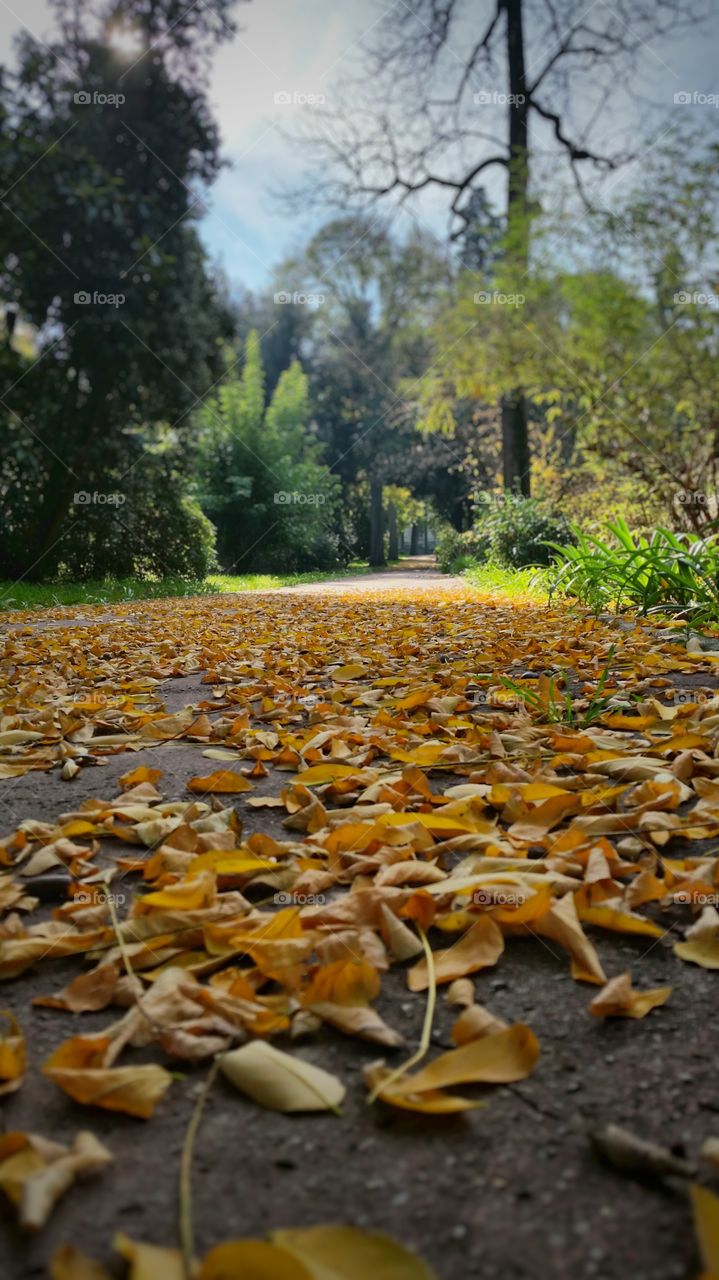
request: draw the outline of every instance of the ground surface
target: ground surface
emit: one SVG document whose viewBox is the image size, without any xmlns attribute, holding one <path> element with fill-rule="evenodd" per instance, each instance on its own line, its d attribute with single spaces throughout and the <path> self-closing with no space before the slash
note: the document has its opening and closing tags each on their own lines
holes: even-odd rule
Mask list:
<svg viewBox="0 0 719 1280">
<path fill-rule="evenodd" d="M 536 937 L 512 938 L 498 966 L 473 974 L 477 1000 L 508 1023 L 526 1022 L 540 1039 L 542 1057 L 529 1079 L 481 1091 L 489 1106 L 457 1116 L 432 1117 L 367 1103 L 359 1069 L 388 1051 L 326 1027 L 294 1046 L 283 1036 L 276 1043 L 339 1075 L 349 1086 L 342 1114 L 284 1115 L 261 1109 L 219 1080 L 210 1095 L 197 1142 L 193 1179 L 196 1242 L 201 1253 L 221 1240 L 320 1222 L 349 1222 L 388 1231 L 420 1254 L 443 1280 L 601 1277 L 606 1280 L 688 1280 L 700 1271 L 686 1191 L 680 1182 L 644 1183 L 601 1164 L 586 1138 L 586 1125 L 613 1121 L 659 1143 L 695 1154 L 704 1137 L 719 1133 L 715 1036 L 717 973 L 678 960 L 672 949 L 687 923 L 668 913 L 659 939 L 586 927 L 609 977 L 630 968 L 640 988 L 673 985 L 672 999 L 643 1020 L 592 1018 L 586 1005 L 598 988 L 571 979 L 566 951 Z M 378 665 L 412 687 L 440 677 L 447 662 L 468 675 L 534 674 L 551 665 L 586 666 L 585 646 L 605 653 L 617 628 L 570 618 L 558 627 L 534 606 L 477 600 L 460 580 L 448 580 L 422 563 L 396 572 L 235 600 L 228 597 L 107 608 L 6 623 L 8 690 L 36 664 L 37 686 L 24 700 L 49 707 L 67 692 L 102 688 L 114 663 L 142 678 L 161 679 L 154 692 L 169 712 L 211 701 L 213 690 L 243 686 L 251 665 L 254 681 L 275 686 L 278 675 L 297 695 L 319 687 L 318 661 L 348 663 L 376 652 Z M 28 1239 L 5 1213 L 2 1280 L 44 1277 L 54 1248 L 69 1240 L 124 1275 L 109 1247 L 115 1231 L 163 1245 L 177 1244 L 177 1170 L 185 1130 L 208 1066 L 171 1063 L 181 1074 L 150 1121 L 77 1105 L 38 1069 L 61 1040 L 107 1027 L 117 1011 L 75 1014 L 31 1006 L 32 997 L 58 991 L 83 968 L 78 958 L 45 961 L 5 984 L 1 1002 L 16 1014 L 26 1034 L 30 1069 L 22 1089 L 2 1100 L 5 1130 L 31 1130 L 62 1142 L 88 1127 L 112 1150 L 114 1164 L 67 1194 L 40 1235 Z M 107 801 L 118 794 L 120 776 L 141 763 L 165 771 L 158 788 L 165 799 L 183 797 L 189 777 L 226 766 L 202 758 L 209 742 L 184 740 L 99 757 L 104 761 L 65 781 L 56 767 L 0 781 L 0 830 L 8 835 L 27 817 L 52 823 L 93 796 Z M 710 659 L 684 659 L 681 644 L 655 639 L 642 628 L 638 680 L 659 679 L 664 699 L 691 687 L 710 695 L 716 683 Z M 417 1046 L 426 997 L 408 992 L 402 965 L 384 973 L 377 1007 L 388 1024 L 406 1036 L 407 1048 L 390 1056 L 393 1064 Z M 245 795 L 219 798 L 235 805 L 244 822 L 243 837 L 258 830 L 286 840 L 283 808 L 250 808 Z M 451 1048 L 452 1012 L 440 992 L 431 1049 Z M 424 770 L 436 793 L 467 780 L 472 767 Z M 257 781 L 252 796 L 276 796 L 296 776 L 270 766 L 268 776 Z M 102 858 L 111 860 L 122 845 L 104 841 Z M 651 652 L 665 654 L 663 668 L 644 661 Z M 165 1062 L 152 1048 L 130 1056 Z M 670 845 L 676 858 L 691 847 L 678 839 Z M 704 855 L 718 848 L 715 837 L 697 846 Z M 478 722 L 492 713 L 480 705 Z"/>
</svg>

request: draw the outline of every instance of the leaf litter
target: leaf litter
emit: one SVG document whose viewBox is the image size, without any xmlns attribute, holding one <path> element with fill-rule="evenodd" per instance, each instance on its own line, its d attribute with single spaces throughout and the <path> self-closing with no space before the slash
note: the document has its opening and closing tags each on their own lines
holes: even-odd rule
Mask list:
<svg viewBox="0 0 719 1280">
<path fill-rule="evenodd" d="M 11 981 L 40 964 L 50 976 L 54 957 L 75 957 L 80 971 L 67 986 L 35 1001 L 60 1012 L 123 1011 L 103 1032 L 61 1039 L 41 1070 L 76 1102 L 149 1120 L 172 1085 L 175 1065 L 212 1061 L 241 1092 L 263 1107 L 341 1112 L 341 1102 L 360 1082 L 339 1080 L 296 1049 L 323 1026 L 396 1050 L 405 1040 L 373 1007 L 389 968 L 402 969 L 408 990 L 427 1002 L 421 1046 L 401 1067 L 376 1062 L 363 1070 L 367 1099 L 387 1107 L 441 1116 L 487 1104 L 487 1089 L 525 1080 L 536 1068 L 542 1049 L 533 1030 L 475 1002 L 473 976 L 497 966 L 515 937 L 552 941 L 565 950 L 573 979 L 599 988 L 588 1004 L 594 1017 L 658 1018 L 671 988 L 644 989 L 628 971 L 606 975 L 591 937 L 597 931 L 640 936 L 651 946 L 669 938 L 686 967 L 719 968 L 719 751 L 719 698 L 714 693 L 716 658 L 639 619 L 623 630 L 557 609 L 534 609 L 530 618 L 505 602 L 482 602 L 452 591 L 429 599 L 408 592 L 391 597 L 312 597 L 312 614 L 300 597 L 257 597 L 220 613 L 200 600 L 133 605 L 82 629 L 21 627 L 6 631 L 1 686 L 0 779 L 55 770 L 68 786 L 68 807 L 53 823 L 27 817 L 0 842 L 0 978 Z M 264 1267 L 263 1275 L 355 1276 L 345 1257 L 349 1228 L 317 1228 L 217 1246 L 196 1271 L 208 1280 L 241 1265 Z M 6 1158 L 21 1170 L 0 1183 L 26 1225 L 38 1226 L 87 1161 L 112 1158 L 86 1133 L 81 1151 L 22 1134 Z M 142 763 L 122 775 L 120 794 L 72 803 L 73 779 L 113 757 L 181 743 L 222 766 L 178 784 L 165 769 Z M 399 1278 L 431 1274 L 398 1245 L 357 1231 L 351 1247 Z M 21 1025 L 8 1018 L 0 1036 L 0 1092 L 22 1088 L 26 1049 Z M 158 1276 L 189 1275 L 187 1257 L 123 1239 L 116 1246 L 138 1276 L 153 1248 Z M 429 1059 L 437 987 L 459 1008 L 449 1050 Z M 664 1159 L 611 1130 L 594 1144 L 618 1167 Z M 208 696 L 174 713 L 164 707 L 165 681 L 200 675 Z M 243 834 L 243 807 L 281 811 L 286 835 Z M 64 1280 L 104 1274 L 72 1249 L 56 1254 L 52 1273 Z M 709 1258 L 716 1208 L 700 1186 L 693 1201 L 702 1248 Z M 113 885 L 139 881 L 127 911 L 117 912 Z M 700 674 L 708 683 L 676 700 L 676 680 Z M 167 1064 L 131 1062 L 132 1050 L 158 1049 Z M 278 795 L 262 793 L 264 778 L 283 778 Z M 62 900 L 46 912 L 48 877 Z M 706 852 L 686 854 L 686 842 L 705 843 Z M 29 1211 L 26 1187 L 42 1190 Z"/>
</svg>

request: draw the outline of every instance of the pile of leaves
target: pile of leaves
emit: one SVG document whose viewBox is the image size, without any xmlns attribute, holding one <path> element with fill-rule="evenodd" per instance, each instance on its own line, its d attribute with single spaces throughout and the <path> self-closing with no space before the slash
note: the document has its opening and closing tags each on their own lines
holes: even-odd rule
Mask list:
<svg viewBox="0 0 719 1280">
<path fill-rule="evenodd" d="M 149 1119 L 170 1089 L 177 1064 L 208 1062 L 257 1105 L 281 1111 L 339 1111 L 347 1089 L 364 1090 L 369 1102 L 403 1111 L 442 1116 L 486 1105 L 486 1087 L 518 1082 L 533 1073 L 542 1049 L 531 1026 L 507 1023 L 476 1000 L 473 977 L 499 964 L 515 937 L 563 947 L 574 980 L 590 985 L 592 1016 L 643 1018 L 670 999 L 671 987 L 648 989 L 639 975 L 605 972 L 592 938 L 596 931 L 627 933 L 669 946 L 685 964 L 719 969 L 719 698 L 713 695 L 715 657 L 638 621 L 625 630 L 558 611 L 487 602 L 479 621 L 476 600 L 454 589 L 436 596 L 258 597 L 222 607 L 197 600 L 126 606 L 71 629 L 60 625 L 63 615 L 5 632 L 0 774 L 9 779 L 56 769 L 68 783 L 68 807 L 54 822 L 25 818 L 0 844 L 0 980 L 13 981 L 34 965 L 51 972 L 54 957 L 77 957 L 77 976 L 35 1003 L 66 1013 L 109 1011 L 103 1032 L 62 1037 L 42 1068 L 46 1077 L 78 1103 Z M 39 1226 L 79 1171 L 102 1168 L 112 1155 L 87 1132 L 68 1150 L 35 1134 L 11 1133 L 0 1140 L 0 1183 L 25 1225 Z M 377 1044 L 379 1056 L 356 1080 L 342 1080 L 303 1058 L 302 1045 L 324 1026 Z M 398 968 L 425 1008 L 423 1035 L 414 1053 L 375 1007 L 389 969 Z M 73 777 L 104 765 L 115 754 L 164 747 L 157 759 L 126 770 L 117 795 L 72 803 Z M 300 1261 L 266 1275 L 355 1276 L 283 1237 L 259 1248 L 289 1252 Z M 0 1043 L 0 1089 L 20 1088 L 25 1068 L 22 1028 L 13 1019 Z M 162 682 L 200 673 L 208 695 L 171 715 L 164 707 Z M 429 1057 L 438 987 L 456 1009 L 451 1049 Z M 164 771 L 176 742 L 195 745 L 199 767 L 183 788 Z M 249 816 L 281 819 L 281 834 L 243 832 Z M 563 724 L 552 692 L 565 685 L 573 714 Z M 430 1275 L 407 1254 L 396 1277 Z M 209 1256 L 196 1273 L 203 1280 L 226 1274 Z M 47 885 L 62 881 L 62 900 L 48 912 Z M 72 1280 L 83 1271 L 58 1263 L 57 1277 Z M 191 1243 L 185 1242 L 183 1273 L 194 1273 Z M 166 1063 L 135 1060 L 150 1045 Z M 677 695 L 677 682 L 690 674 L 694 690 Z M 139 1244 L 119 1245 L 130 1261 Z M 706 1272 L 719 1275 L 716 1251 Z"/>
</svg>

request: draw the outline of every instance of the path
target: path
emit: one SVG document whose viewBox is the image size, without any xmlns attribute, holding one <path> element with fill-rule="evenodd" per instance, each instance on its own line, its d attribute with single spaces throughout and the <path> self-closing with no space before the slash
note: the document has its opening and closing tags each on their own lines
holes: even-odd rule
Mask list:
<svg viewBox="0 0 719 1280">
<path fill-rule="evenodd" d="M 715 1051 L 707 1030 L 715 1020 L 717 974 L 680 961 L 672 950 L 692 916 L 687 907 L 661 915 L 653 902 L 639 911 L 662 920 L 659 938 L 586 928 L 608 976 L 631 968 L 637 987 L 674 986 L 673 997 L 643 1021 L 593 1019 L 586 1007 L 599 988 L 573 980 L 562 943 L 535 936 L 510 937 L 497 965 L 472 974 L 477 1000 L 506 1022 L 529 1024 L 542 1046 L 538 1065 L 527 1079 L 481 1091 L 487 1107 L 455 1116 L 423 1116 L 368 1102 L 359 1069 L 383 1055 L 396 1065 L 419 1044 L 426 997 L 407 991 L 406 964 L 382 970 L 378 1012 L 406 1041 L 400 1051 L 340 1034 L 329 1026 L 298 1040 L 277 1036 L 277 1046 L 337 1074 L 348 1087 L 342 1114 L 284 1115 L 260 1109 L 219 1080 L 202 1119 L 193 1171 L 195 1228 L 200 1252 L 223 1240 L 295 1225 L 345 1221 L 390 1232 L 420 1253 L 443 1280 L 683 1280 L 700 1271 L 684 1188 L 641 1183 L 601 1164 L 586 1138 L 587 1126 L 614 1122 L 695 1156 L 703 1137 L 718 1134 Z M 500 841 L 511 850 L 506 832 L 523 809 L 521 780 L 553 756 L 552 728 L 537 729 L 477 696 L 506 673 L 520 677 L 571 661 L 590 682 L 617 633 L 614 627 L 515 603 L 488 602 L 425 564 L 271 593 L 147 602 L 77 613 L 84 625 L 15 631 L 7 637 L 5 711 L 11 725 L 26 700 L 45 736 L 2 760 L 21 759 L 23 751 L 58 753 L 60 731 L 97 746 L 71 781 L 57 767 L 0 781 L 0 832 L 7 834 L 29 817 L 53 824 L 93 797 L 111 803 L 123 774 L 141 764 L 164 771 L 157 785 L 164 801 L 188 801 L 188 779 L 215 770 L 248 768 L 253 759 L 222 763 L 202 753 L 229 741 L 257 754 L 257 742 L 275 743 L 249 796 L 215 796 L 215 804 L 235 806 L 246 840 L 255 832 L 279 841 L 309 841 L 309 867 L 322 866 L 322 828 L 284 827 L 285 807 L 253 808 L 250 799 L 276 799 L 296 782 L 293 752 L 330 727 L 313 760 L 363 760 L 398 792 L 394 805 L 432 813 L 447 788 L 489 778 Z M 3 985 L 0 1003 L 14 1011 L 27 1036 L 30 1071 L 20 1091 L 3 1099 L 5 1130 L 30 1130 L 64 1142 L 88 1128 L 110 1147 L 115 1160 L 107 1170 L 67 1194 L 40 1235 L 24 1238 L 5 1215 L 3 1280 L 41 1280 L 53 1249 L 69 1240 L 106 1263 L 115 1232 L 169 1246 L 177 1240 L 177 1179 L 183 1136 L 208 1066 L 169 1059 L 159 1048 L 124 1050 L 122 1064 L 153 1060 L 180 1074 L 149 1121 L 75 1104 L 40 1069 L 50 1053 L 69 1036 L 96 1034 L 124 1015 L 121 1007 L 74 1014 L 32 1005 L 32 998 L 57 992 L 87 967 L 79 958 L 45 960 Z M 674 685 L 692 682 L 708 698 L 716 684 L 710 659 L 686 659 L 681 647 L 642 629 L 619 635 L 618 671 L 643 693 L 672 704 Z M 451 1048 L 455 1014 L 440 990 L 430 1056 Z M 135 735 L 139 724 L 193 707 L 160 746 Z M 352 819 L 352 791 L 316 792 L 336 826 Z M 115 866 L 118 855 L 146 857 L 144 846 L 102 837 L 98 865 Z M 115 882 L 123 913 L 146 884 L 124 871 Z M 552 784 L 581 786 L 581 759 L 572 753 Z M 10 933 L 47 918 L 63 899 L 16 919 Z M 358 865 L 351 846 L 346 867 L 371 878 L 373 842 Z M 434 745 L 446 762 L 406 765 L 399 747 L 420 759 Z M 448 848 L 439 861 L 447 872 L 468 854 Z M 120 728 L 134 751 L 101 744 Z M 420 870 L 433 858 L 429 836 L 415 858 Z M 591 813 L 615 812 L 612 789 Z M 205 710 L 211 723 L 192 736 L 191 725 Z M 434 951 L 455 941 L 434 929 Z M 635 784 L 621 799 L 629 823 Z M 677 811 L 668 803 L 657 819 L 660 826 Z M 523 846 L 535 871 L 540 849 Z M 399 847 L 387 845 L 388 873 Z M 268 887 L 246 892 L 267 902 Z M 619 744 L 642 735 L 619 731 Z M 410 690 L 415 706 L 397 707 Z M 651 733 L 672 733 L 661 720 Z M 682 858 L 686 841 L 669 847 Z M 191 948 L 204 946 L 200 929 Z"/>
<path fill-rule="evenodd" d="M 362 574 L 342 576 L 321 582 L 293 587 L 279 588 L 278 591 L 317 595 L 343 594 L 349 591 L 363 592 L 417 590 L 436 590 L 439 585 L 444 589 L 467 588 L 461 578 L 445 575 L 437 568 L 436 557 L 428 556 L 404 557 L 399 563 L 383 569 Z"/>
</svg>

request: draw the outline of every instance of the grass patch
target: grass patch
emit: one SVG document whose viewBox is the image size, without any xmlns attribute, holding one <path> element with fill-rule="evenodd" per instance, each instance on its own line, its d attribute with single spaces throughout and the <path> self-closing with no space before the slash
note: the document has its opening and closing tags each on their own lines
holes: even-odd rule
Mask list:
<svg viewBox="0 0 719 1280">
<path fill-rule="evenodd" d="M 547 569 L 535 567 L 515 568 L 504 567 L 494 564 L 477 564 L 463 569 L 462 577 L 476 589 L 487 594 L 506 596 L 510 598 L 522 598 L 537 602 L 546 603 L 549 591 L 549 582 Z"/>
<path fill-rule="evenodd" d="M 0 582 L 0 610 L 28 610 L 80 605 L 100 605 L 152 599 L 244 592 L 307 584 L 328 580 L 340 576 L 368 573 L 368 566 L 362 562 L 353 562 L 346 568 L 329 572 L 312 572 L 282 575 L 268 574 L 227 575 L 218 573 L 209 575 L 204 579 L 192 580 L 173 578 L 142 579 L 136 578 L 45 583 Z"/>
</svg>

